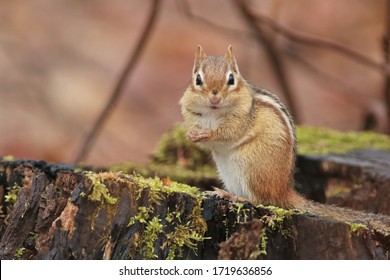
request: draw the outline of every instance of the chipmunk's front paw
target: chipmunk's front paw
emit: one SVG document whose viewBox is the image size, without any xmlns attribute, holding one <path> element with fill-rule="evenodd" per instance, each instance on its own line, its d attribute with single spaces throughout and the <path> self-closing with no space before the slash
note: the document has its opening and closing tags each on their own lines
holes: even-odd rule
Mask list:
<svg viewBox="0 0 390 280">
<path fill-rule="evenodd" d="M 210 129 L 193 129 L 195 130 L 190 130 L 186 135 L 188 140 L 195 143 L 197 142 L 206 141 L 210 139 L 212 132 Z"/>
<path fill-rule="evenodd" d="M 214 191 L 208 191 L 207 193 L 210 195 L 219 197 L 219 198 L 228 200 L 232 202 L 236 201 L 237 199 L 237 197 L 224 190 L 218 188 L 214 188 Z"/>
<path fill-rule="evenodd" d="M 206 193 L 210 195 L 216 196 L 222 199 L 225 199 L 231 202 L 250 202 L 250 200 L 246 198 L 236 196 L 224 190 L 218 188 L 214 188 L 214 191 L 207 191 Z"/>
</svg>

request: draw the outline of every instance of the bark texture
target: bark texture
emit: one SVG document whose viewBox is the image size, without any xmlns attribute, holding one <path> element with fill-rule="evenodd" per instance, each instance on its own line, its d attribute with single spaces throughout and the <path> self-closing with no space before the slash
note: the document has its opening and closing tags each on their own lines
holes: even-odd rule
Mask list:
<svg viewBox="0 0 390 280">
<path fill-rule="evenodd" d="M 142 177 L 108 172 L 98 173 L 83 171 L 75 172 L 72 166 L 48 163 L 40 161 L 0 161 L 0 181 L 2 213 L 1 218 L 0 259 L 218 259 L 388 259 L 390 250 L 390 233 L 379 232 L 359 224 L 352 225 L 299 212 L 272 207 L 255 207 L 248 203 L 234 203 L 205 195 L 194 188 L 162 178 L 146 179 Z"/>
</svg>

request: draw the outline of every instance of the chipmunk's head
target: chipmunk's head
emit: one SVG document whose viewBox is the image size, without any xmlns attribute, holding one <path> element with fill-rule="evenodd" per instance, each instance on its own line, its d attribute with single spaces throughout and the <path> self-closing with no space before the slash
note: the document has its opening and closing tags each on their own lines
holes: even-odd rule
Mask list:
<svg viewBox="0 0 390 280">
<path fill-rule="evenodd" d="M 181 104 L 187 101 L 186 103 L 190 103 L 190 110 L 200 114 L 212 111 L 224 111 L 224 109 L 229 109 L 242 99 L 239 95 L 243 93 L 240 90 L 245 82 L 240 74 L 235 57 L 234 56 L 230 45 L 224 57 L 207 56 L 204 52 L 200 45 L 198 46 L 196 51 L 191 83 L 188 87 L 182 99 Z"/>
</svg>

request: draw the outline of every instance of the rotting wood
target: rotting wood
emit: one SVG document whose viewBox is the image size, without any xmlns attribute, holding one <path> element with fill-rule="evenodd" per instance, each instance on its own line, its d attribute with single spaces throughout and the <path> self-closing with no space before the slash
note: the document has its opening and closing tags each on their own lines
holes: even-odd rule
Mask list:
<svg viewBox="0 0 390 280">
<path fill-rule="evenodd" d="M 334 204 L 356 210 L 390 215 L 390 152 L 379 150 L 355 150 L 342 155 L 335 154 L 316 156 L 312 155 L 298 156 L 297 164 L 298 170 L 296 177 L 300 189 L 307 197 L 323 203 Z"/>
<path fill-rule="evenodd" d="M 0 161 L 0 185 L 6 198 L 15 185 L 20 187 L 16 200 L 7 202 L 2 198 L 3 210 L 8 209 L 1 221 L 2 225 L 0 245 L 0 259 L 170 259 L 207 259 L 228 258 L 243 259 L 247 258 L 266 259 L 388 259 L 390 248 L 390 233 L 381 233 L 359 224 L 352 225 L 314 216 L 307 213 L 270 207 L 255 207 L 248 203 L 234 203 L 214 197 L 204 196 L 193 188 L 185 187 L 169 180 L 151 179 L 112 173 L 74 172 L 70 166 L 31 161 Z"/>
</svg>

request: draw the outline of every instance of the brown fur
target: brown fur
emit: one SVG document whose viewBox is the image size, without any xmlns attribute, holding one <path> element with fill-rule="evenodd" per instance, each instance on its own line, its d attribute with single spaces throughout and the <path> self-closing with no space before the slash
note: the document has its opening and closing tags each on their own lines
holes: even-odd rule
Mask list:
<svg viewBox="0 0 390 280">
<path fill-rule="evenodd" d="M 224 183 L 230 187 L 231 197 L 242 196 L 257 204 L 269 204 L 287 208 L 295 208 L 311 211 L 320 215 L 349 222 L 363 221 L 390 232 L 390 222 L 389 218 L 378 217 L 372 221 L 373 216 L 331 206 L 323 206 L 307 200 L 298 194 L 293 187 L 293 173 L 295 168 L 296 148 L 295 126 L 292 118 L 277 97 L 265 90 L 249 84 L 240 74 L 230 46 L 225 57 L 218 57 L 206 56 L 199 45 L 195 57 L 192 80 L 180 101 L 183 116 L 188 129 L 187 137 L 191 141 L 197 143 L 202 147 L 211 150 Z M 234 86 L 226 84 L 230 72 L 235 78 Z M 231 169 L 228 162 L 223 161 L 225 155 L 230 155 L 231 164 L 238 169 Z M 218 108 L 211 108 L 213 98 L 219 98 Z M 197 74 L 201 76 L 203 85 L 196 85 Z M 228 193 L 218 191 L 221 196 L 226 197 Z M 235 173 L 235 177 L 231 178 L 231 173 Z M 380 226 L 382 222 L 389 224 Z"/>
</svg>

